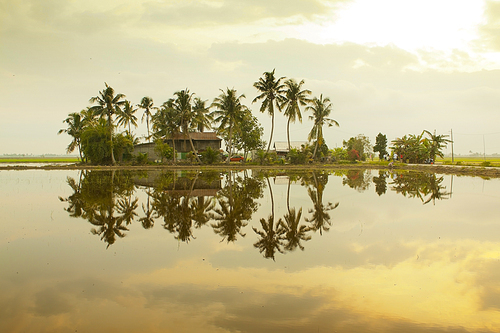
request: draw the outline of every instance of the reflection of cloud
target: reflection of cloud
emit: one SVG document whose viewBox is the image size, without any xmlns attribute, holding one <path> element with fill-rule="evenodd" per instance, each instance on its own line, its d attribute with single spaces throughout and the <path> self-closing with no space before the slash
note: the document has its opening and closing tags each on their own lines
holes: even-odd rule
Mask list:
<svg viewBox="0 0 500 333">
<path fill-rule="evenodd" d="M 49 288 L 39 292 L 35 296 L 35 306 L 34 311 L 37 315 L 46 316 L 56 315 L 70 312 L 73 310 L 73 306 L 71 305 L 66 297 L 54 288 Z"/>
</svg>

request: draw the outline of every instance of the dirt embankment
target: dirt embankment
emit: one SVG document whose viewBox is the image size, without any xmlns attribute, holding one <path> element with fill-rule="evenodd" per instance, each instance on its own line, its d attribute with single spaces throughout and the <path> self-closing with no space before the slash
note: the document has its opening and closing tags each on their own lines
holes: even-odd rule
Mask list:
<svg viewBox="0 0 500 333">
<path fill-rule="evenodd" d="M 77 164 L 32 166 L 28 165 L 16 166 L 4 166 L 0 165 L 0 170 L 141 170 L 145 171 L 150 170 L 240 170 L 244 169 L 293 170 L 330 170 L 353 169 L 405 170 L 410 170 L 443 174 L 449 174 L 469 176 L 476 176 L 486 178 L 500 178 L 500 168 L 492 167 L 459 166 L 445 165 L 396 164 L 392 167 L 385 165 L 363 163 L 358 164 L 321 164 L 299 165 L 274 165 L 266 166 L 245 164 L 215 165 L 156 165 L 134 166 L 96 166 Z"/>
</svg>

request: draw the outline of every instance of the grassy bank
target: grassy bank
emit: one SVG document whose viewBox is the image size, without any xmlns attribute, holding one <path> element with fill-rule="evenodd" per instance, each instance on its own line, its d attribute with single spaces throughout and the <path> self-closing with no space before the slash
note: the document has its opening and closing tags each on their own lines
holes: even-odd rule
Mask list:
<svg viewBox="0 0 500 333">
<path fill-rule="evenodd" d="M 0 157 L 0 164 L 3 163 L 77 163 L 80 161 L 78 157 L 48 157 L 39 156 L 35 157 Z"/>
<path fill-rule="evenodd" d="M 487 158 L 479 157 L 454 157 L 453 163 L 451 157 L 448 157 L 443 159 L 436 159 L 436 163 L 440 164 L 449 165 L 453 165 L 476 166 L 487 166 L 500 167 L 500 157 L 485 157 Z"/>
</svg>

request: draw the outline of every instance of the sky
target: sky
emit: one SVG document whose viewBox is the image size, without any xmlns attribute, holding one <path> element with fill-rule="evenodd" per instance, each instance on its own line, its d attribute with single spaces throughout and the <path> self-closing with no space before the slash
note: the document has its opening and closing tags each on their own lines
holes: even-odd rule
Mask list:
<svg viewBox="0 0 500 333">
<path fill-rule="evenodd" d="M 390 141 L 408 134 L 419 134 L 424 130 L 453 136 L 455 153 L 500 153 L 500 1 L 478 0 L 204 0 L 84 0 L 0 0 L 0 154 L 64 154 L 71 139 L 67 134 L 56 135 L 67 115 L 90 106 L 89 99 L 105 88 L 105 82 L 136 105 L 145 96 L 152 97 L 156 106 L 173 97 L 174 92 L 187 88 L 198 97 L 211 103 L 225 88 L 233 88 L 247 97 L 243 100 L 264 127 L 264 140 L 269 141 L 271 118 L 267 113 L 259 113 L 260 103 L 251 103 L 259 92 L 252 86 L 265 72 L 275 70 L 276 76 L 305 81 L 304 88 L 311 90 L 314 97 L 329 97 L 333 107 L 330 117 L 341 125 L 324 129 L 326 143 L 331 148 L 342 146 L 343 141 L 362 133 L 374 144 L 378 133 L 385 134 Z M 312 125 L 308 112 L 302 110 L 304 122 L 291 125 L 291 141 L 306 141 Z M 273 142 L 286 140 L 286 117 L 276 114 Z M 142 137 L 146 132 L 146 123 L 140 123 L 135 133 Z M 449 145 L 444 153 L 452 152 Z"/>
</svg>

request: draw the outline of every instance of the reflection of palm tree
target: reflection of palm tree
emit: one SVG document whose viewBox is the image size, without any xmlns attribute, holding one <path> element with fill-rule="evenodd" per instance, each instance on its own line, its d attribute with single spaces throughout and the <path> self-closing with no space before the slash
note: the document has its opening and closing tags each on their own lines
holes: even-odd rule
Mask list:
<svg viewBox="0 0 500 333">
<path fill-rule="evenodd" d="M 212 200 L 205 200 L 205 197 L 201 196 L 190 202 L 190 207 L 195 225 L 196 228 L 200 228 L 204 225 L 210 220 L 210 216 L 209 212 L 214 208 L 215 204 Z"/>
<path fill-rule="evenodd" d="M 118 208 L 118 212 L 123 215 L 121 215 L 121 219 L 126 222 L 127 226 L 128 225 L 134 220 L 134 217 L 138 216 L 136 212 L 135 211 L 138 207 L 138 198 L 136 198 L 132 202 L 131 198 L 120 198 L 117 204 Z"/>
<path fill-rule="evenodd" d="M 415 172 L 410 172 L 398 174 L 391 184 L 393 185 L 392 190 L 405 196 L 419 198 L 424 205 L 432 201 L 446 199 L 452 194 L 444 191 L 446 187 L 441 185 L 444 179 L 444 177 L 437 178 L 435 174 L 431 174 Z M 428 199 L 424 198 L 429 195 L 430 195 Z"/>
<path fill-rule="evenodd" d="M 284 226 L 286 231 L 285 238 L 287 242 L 284 248 L 289 251 L 294 251 L 298 246 L 302 251 L 305 248 L 300 243 L 302 240 L 307 241 L 311 239 L 311 236 L 307 235 L 307 233 L 310 229 L 304 225 L 300 225 L 300 222 L 302 213 L 302 209 L 301 207 L 297 213 L 295 210 L 295 208 L 289 210 L 287 214 L 285 214 L 284 218 L 285 222 Z"/>
<path fill-rule="evenodd" d="M 247 210 L 254 205 L 249 203 L 245 207 L 245 202 L 248 194 L 240 189 L 236 190 L 237 185 L 233 183 L 233 173 L 229 172 L 227 176 L 227 182 L 225 187 L 217 197 L 218 207 L 213 210 L 214 214 L 211 216 L 218 222 L 211 225 L 215 233 L 220 235 L 223 237 L 222 241 L 233 242 L 237 239 L 237 234 L 243 237 L 247 234 L 242 233 L 241 229 L 247 225 L 246 220 L 250 219 L 252 212 Z"/>
<path fill-rule="evenodd" d="M 278 221 L 276 225 L 276 229 L 275 231 L 274 219 L 274 215 L 270 214 L 267 220 L 261 217 L 260 221 L 263 231 L 260 231 L 253 227 L 254 232 L 258 234 L 261 238 L 255 243 L 254 242 L 254 247 L 258 248 L 260 253 L 264 253 L 264 258 L 271 258 L 275 261 L 274 255 L 276 251 L 283 253 L 282 249 L 284 237 L 283 236 L 286 231 L 284 227 L 281 217 Z"/>
<path fill-rule="evenodd" d="M 92 229 L 91 232 L 96 235 L 101 235 L 101 239 L 108 243 L 107 248 L 111 245 L 116 241 L 116 235 L 120 238 L 125 237 L 124 231 L 129 231 L 126 227 L 122 225 L 123 220 L 119 217 L 113 216 L 113 207 L 109 207 L 108 209 L 101 209 L 93 215 L 93 216 L 89 221 L 94 225 L 98 227 L 98 229 Z"/>
<path fill-rule="evenodd" d="M 219 222 L 211 225 L 215 233 L 223 237 L 222 241 L 227 240 L 228 243 L 236 241 L 238 235 L 244 238 L 246 234 L 240 230 L 248 224 L 241 218 L 241 207 L 235 207 L 231 205 L 228 201 L 218 200 L 219 207 L 214 209 L 214 214 L 215 212 L 214 219 Z"/>
<path fill-rule="evenodd" d="M 313 172 L 314 185 L 315 189 L 308 188 L 308 194 L 312 201 L 313 205 L 313 209 L 309 209 L 309 213 L 313 213 L 311 217 L 304 220 L 311 223 L 311 229 L 315 231 L 319 230 L 321 235 L 323 230 L 328 231 L 331 225 L 330 218 L 328 211 L 335 209 L 339 206 L 338 202 L 334 205 L 330 202 L 323 204 L 323 200 L 324 182 L 318 182 L 318 178 L 315 172 Z"/>
<path fill-rule="evenodd" d="M 145 215 L 138 220 L 141 222 L 144 229 L 149 229 L 153 227 L 154 225 L 154 219 L 152 215 L 153 215 L 154 211 L 155 210 L 151 209 L 150 202 L 150 197 L 151 195 L 149 191 L 147 193 L 147 201 L 146 208 L 143 203 L 142 208 Z"/>
<path fill-rule="evenodd" d="M 261 238 L 255 243 L 254 242 L 254 247 L 258 248 L 260 253 L 264 252 L 264 258 L 272 258 L 274 261 L 274 254 L 276 250 L 281 253 L 284 253 L 280 248 L 284 245 L 283 242 L 284 238 L 283 236 L 286 231 L 284 224 L 282 219 L 280 218 L 276 224 L 276 227 L 274 224 L 275 217 L 274 210 L 274 201 L 273 194 L 270 182 L 268 176 L 267 179 L 268 187 L 270 192 L 271 206 L 271 213 L 266 221 L 263 217 L 260 221 L 261 225 L 264 230 L 260 231 L 253 227 L 254 232 L 258 234 Z"/>
</svg>

